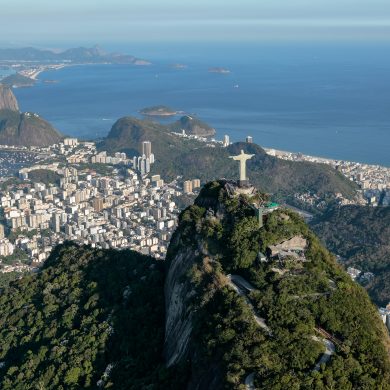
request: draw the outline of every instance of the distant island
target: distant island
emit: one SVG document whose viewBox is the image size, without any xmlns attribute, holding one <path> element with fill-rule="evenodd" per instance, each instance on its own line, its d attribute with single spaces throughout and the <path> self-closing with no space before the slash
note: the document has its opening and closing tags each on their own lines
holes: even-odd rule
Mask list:
<svg viewBox="0 0 390 390">
<path fill-rule="evenodd" d="M 170 65 L 171 68 L 180 70 L 185 69 L 188 67 L 188 66 L 184 64 L 177 63 L 175 64 Z"/>
<path fill-rule="evenodd" d="M 232 72 L 229 69 L 221 67 L 212 67 L 207 70 L 211 73 L 228 74 Z"/>
<path fill-rule="evenodd" d="M 13 69 L 17 73 L 3 79 L 2 83 L 13 87 L 30 86 L 34 85 L 34 81 L 41 72 L 49 70 L 56 70 L 71 65 L 100 64 L 127 64 L 135 66 L 146 66 L 151 65 L 151 62 L 134 56 L 120 53 L 112 53 L 106 52 L 97 45 L 91 48 L 80 47 L 58 52 L 50 50 L 44 50 L 30 47 L 24 48 L 16 48 L 0 49 L 0 67 L 7 69 Z"/>
<path fill-rule="evenodd" d="M 178 112 L 169 107 L 163 105 L 160 105 L 156 106 L 145 108 L 141 110 L 140 111 L 141 114 L 147 116 L 174 116 L 178 114 Z"/>
</svg>

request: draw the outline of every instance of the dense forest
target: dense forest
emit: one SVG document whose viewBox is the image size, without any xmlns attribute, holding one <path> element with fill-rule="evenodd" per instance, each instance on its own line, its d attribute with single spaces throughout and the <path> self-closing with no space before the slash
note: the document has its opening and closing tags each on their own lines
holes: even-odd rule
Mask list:
<svg viewBox="0 0 390 390">
<path fill-rule="evenodd" d="M 379 207 L 345 206 L 330 209 L 323 215 L 313 221 L 312 227 L 326 245 L 330 250 L 343 258 L 346 266 L 353 266 L 363 271 L 369 271 L 374 273 L 374 279 L 365 285 L 372 299 L 379 305 L 387 305 L 390 301 L 390 207 Z"/>
<path fill-rule="evenodd" d="M 48 186 L 51 184 L 59 186 L 60 182 L 61 176 L 55 172 L 47 169 L 38 169 L 31 171 L 28 175 L 30 180 L 34 183 L 42 183 Z"/>
<path fill-rule="evenodd" d="M 255 373 L 256 388 L 265 389 L 390 389 L 389 338 L 376 310 L 364 289 L 352 281 L 298 215 L 286 209 L 281 209 L 264 216 L 264 228 L 259 228 L 259 224 L 250 205 L 255 199 L 244 196 L 231 198 L 227 195 L 223 182 L 215 182 L 205 186 L 194 204 L 182 213 L 179 227 L 172 240 L 167 260 L 175 264 L 176 259 L 181 259 L 189 246 L 194 250 L 194 264 L 188 272 L 197 295 L 188 301 L 193 311 L 197 313 L 192 344 L 192 372 L 197 372 L 200 377 L 208 378 L 217 375 L 223 386 L 215 388 L 239 388 L 249 373 Z M 259 251 L 266 253 L 268 247 L 297 236 L 303 237 L 308 243 L 302 260 L 289 256 L 283 259 L 268 257 L 267 261 L 259 261 Z M 336 350 L 330 361 L 318 370 L 312 370 L 324 351 L 323 345 L 316 336 L 318 330 L 327 332 L 335 340 Z M 246 298 L 236 293 L 229 282 L 229 274 L 241 275 L 255 287 Z M 267 196 L 259 194 L 256 201 L 264 202 Z M 204 357 L 201 361 L 196 360 L 197 355 Z"/>
<path fill-rule="evenodd" d="M 163 266 L 151 258 L 129 251 L 98 250 L 69 244 L 57 247 L 38 274 L 28 275 L 10 285 L 0 296 L 0 388 L 16 390 L 39 389 L 113 388 L 118 389 L 165 388 L 167 381 L 174 389 L 174 384 L 163 364 L 162 357 L 162 346 L 164 335 Z"/>
</svg>

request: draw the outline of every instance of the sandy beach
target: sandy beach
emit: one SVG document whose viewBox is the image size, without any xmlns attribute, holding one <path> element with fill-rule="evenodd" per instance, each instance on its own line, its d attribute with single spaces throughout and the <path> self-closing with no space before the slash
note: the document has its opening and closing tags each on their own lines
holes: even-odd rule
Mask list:
<svg viewBox="0 0 390 390">
<path fill-rule="evenodd" d="M 40 73 L 51 70 L 58 70 L 70 65 L 64 64 L 51 64 L 49 65 L 40 65 L 37 67 L 20 71 L 19 74 L 32 79 L 37 80 Z"/>
</svg>

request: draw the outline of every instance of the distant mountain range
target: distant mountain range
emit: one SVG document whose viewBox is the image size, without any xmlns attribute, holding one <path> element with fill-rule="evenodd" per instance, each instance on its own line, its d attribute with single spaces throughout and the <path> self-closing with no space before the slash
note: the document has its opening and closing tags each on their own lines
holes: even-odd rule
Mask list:
<svg viewBox="0 0 390 390">
<path fill-rule="evenodd" d="M 0 84 L 0 144 L 5 145 L 28 146 L 47 146 L 59 142 L 62 136 L 51 124 L 34 113 L 20 113 L 17 100 L 11 89 L 7 86 Z"/>
<path fill-rule="evenodd" d="M 11 62 L 22 61 L 31 61 L 41 63 L 60 63 L 64 62 L 77 63 L 113 63 L 122 64 L 145 65 L 149 65 L 150 62 L 133 56 L 117 53 L 110 53 L 103 51 L 99 46 L 95 46 L 91 48 L 80 47 L 78 48 L 73 48 L 59 52 L 34 48 L 33 47 L 0 49 L 0 61 L 7 61 Z"/>
</svg>

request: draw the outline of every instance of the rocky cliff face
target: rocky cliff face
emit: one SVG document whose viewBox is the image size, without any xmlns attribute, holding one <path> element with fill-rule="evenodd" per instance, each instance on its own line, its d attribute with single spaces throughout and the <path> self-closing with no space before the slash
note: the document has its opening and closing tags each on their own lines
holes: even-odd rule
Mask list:
<svg viewBox="0 0 390 390">
<path fill-rule="evenodd" d="M 10 88 L 0 84 L 0 110 L 9 110 L 18 112 L 19 111 L 19 107 L 15 96 Z"/>
<path fill-rule="evenodd" d="M 31 113 L 26 113 L 20 114 L 19 112 L 8 110 L 0 110 L 0 144 L 6 145 L 27 146 L 48 146 L 59 142 L 63 136 L 48 122 L 41 118 L 37 114 Z"/>
<path fill-rule="evenodd" d="M 187 358 L 189 350 L 189 344 L 193 328 L 192 322 L 193 320 L 193 312 L 188 308 L 187 304 L 195 292 L 192 288 L 189 279 L 186 280 L 186 275 L 193 265 L 193 252 L 190 248 L 179 253 L 173 258 L 166 278 L 165 289 L 166 307 L 169 308 L 166 315 L 165 348 L 165 356 L 167 364 L 169 367 L 180 362 Z"/>
<path fill-rule="evenodd" d="M 53 126 L 38 115 L 34 113 L 20 113 L 16 98 L 10 88 L 0 84 L 0 144 L 6 145 L 25 146 L 27 147 L 32 146 L 48 146 L 57 143 L 61 140 L 62 136 Z"/>
<path fill-rule="evenodd" d="M 171 368 L 186 367 L 188 378 L 186 389 L 253 389 L 258 388 L 277 389 L 283 383 L 284 388 L 324 389 L 332 383 L 333 388 L 360 388 L 363 382 L 367 388 L 389 388 L 390 378 L 389 339 L 376 311 L 362 288 L 355 284 L 339 266 L 299 216 L 286 209 L 267 209 L 267 196 L 257 192 L 245 196 L 233 183 L 221 181 L 207 184 L 193 205 L 181 213 L 179 226 L 171 241 L 167 257 L 167 275 L 165 283 L 166 316 L 164 354 L 166 365 Z M 254 210 L 260 207 L 264 210 L 263 227 Z M 286 242 L 304 244 L 285 246 Z M 274 247 L 281 248 L 275 256 Z"/>
</svg>

